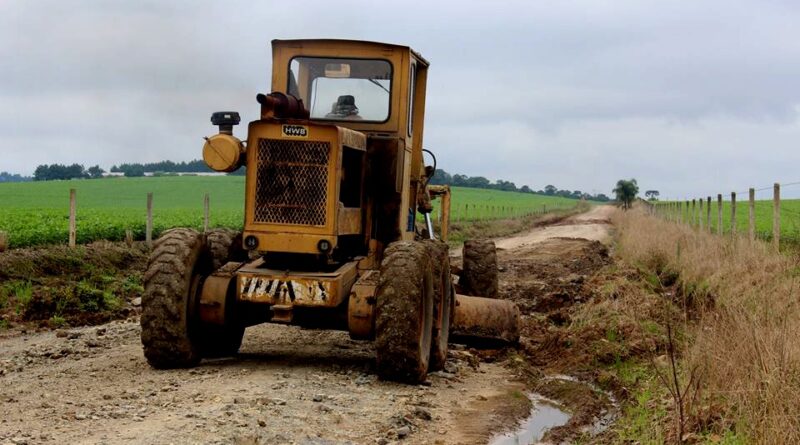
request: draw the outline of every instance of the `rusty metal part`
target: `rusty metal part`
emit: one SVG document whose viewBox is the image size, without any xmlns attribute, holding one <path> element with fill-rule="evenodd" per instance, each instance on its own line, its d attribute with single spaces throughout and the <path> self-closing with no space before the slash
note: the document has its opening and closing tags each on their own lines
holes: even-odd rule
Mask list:
<svg viewBox="0 0 800 445">
<path fill-rule="evenodd" d="M 267 95 L 263 94 L 257 94 L 257 100 L 261 105 L 261 119 L 270 119 L 274 118 L 281 119 L 309 119 L 310 113 L 305 107 L 302 100 L 291 95 L 278 92 L 273 92 Z"/>
<path fill-rule="evenodd" d="M 274 305 L 281 305 L 315 307 L 335 307 L 342 303 L 345 297 L 349 295 L 350 289 L 357 278 L 357 262 L 353 261 L 346 263 L 333 272 L 327 273 L 310 273 L 274 270 L 262 267 L 264 261 L 260 259 L 237 270 L 237 296 L 239 300 Z"/>
<path fill-rule="evenodd" d="M 449 231 L 451 195 L 450 188 L 448 185 L 431 185 L 427 188 L 432 199 L 438 197 L 441 199 L 440 208 L 440 239 L 444 241 L 448 241 Z"/>
<path fill-rule="evenodd" d="M 502 300 L 478 297 L 473 297 L 457 294 L 453 321 L 451 325 L 451 340 L 455 342 L 480 343 L 489 341 L 511 343 L 518 343 L 519 337 L 520 313 L 518 307 L 513 302 Z"/>
<path fill-rule="evenodd" d="M 379 275 L 379 271 L 375 270 L 370 270 L 361 276 L 357 282 L 353 285 L 348 304 L 348 331 L 352 339 L 373 339 L 375 330 L 375 291 L 377 286 Z"/>
<path fill-rule="evenodd" d="M 222 325 L 226 324 L 226 314 L 227 304 L 235 294 L 235 279 L 236 271 L 244 265 L 244 263 L 233 262 L 229 262 L 216 271 L 205 279 L 202 286 L 198 308 L 198 312 L 200 320 L 206 323 L 218 325 Z"/>
<path fill-rule="evenodd" d="M 276 323 L 291 324 L 293 320 L 293 305 L 274 305 L 270 308 L 273 313 L 273 315 L 270 321 Z"/>
</svg>

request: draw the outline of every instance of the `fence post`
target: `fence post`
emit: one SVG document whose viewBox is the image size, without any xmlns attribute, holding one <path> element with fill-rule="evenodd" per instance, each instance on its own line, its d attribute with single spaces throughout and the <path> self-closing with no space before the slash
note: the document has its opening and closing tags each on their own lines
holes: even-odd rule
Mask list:
<svg viewBox="0 0 800 445">
<path fill-rule="evenodd" d="M 755 189 L 750 187 L 749 192 L 749 239 L 754 242 L 755 239 Z"/>
<path fill-rule="evenodd" d="M 701 197 L 698 199 L 699 203 L 698 221 L 698 226 L 701 232 L 704 228 L 703 219 L 703 212 L 704 214 L 703 207 L 703 201 L 704 201 Z"/>
<path fill-rule="evenodd" d="M 76 189 L 70 189 L 69 216 L 69 247 L 74 248 L 76 245 Z"/>
<path fill-rule="evenodd" d="M 717 231 L 718 235 L 722 235 L 724 232 L 722 214 L 723 203 L 722 200 L 722 194 L 717 194 Z"/>
<path fill-rule="evenodd" d="M 204 197 L 204 226 L 203 233 L 207 233 L 208 232 L 209 224 L 209 214 L 210 208 L 209 195 L 207 192 Z"/>
<path fill-rule="evenodd" d="M 731 192 L 731 235 L 735 235 L 737 230 L 736 211 L 736 192 Z"/>
<path fill-rule="evenodd" d="M 706 226 L 709 233 L 714 233 L 712 232 L 711 219 L 711 204 L 712 200 L 711 196 L 707 196 L 706 215 Z"/>
<path fill-rule="evenodd" d="M 678 224 L 682 224 L 683 220 L 683 208 L 682 201 L 676 201 L 677 219 Z"/>
<path fill-rule="evenodd" d="M 148 247 L 152 247 L 152 230 L 153 226 L 152 211 L 152 207 L 153 193 L 147 193 L 147 202 L 146 209 L 147 213 L 146 222 L 146 243 Z"/>
<path fill-rule="evenodd" d="M 692 209 L 689 205 L 690 202 L 687 198 L 686 203 L 686 225 L 691 227 L 692 223 Z"/>
<path fill-rule="evenodd" d="M 697 218 L 696 203 L 696 199 L 692 199 L 691 210 L 691 224 L 689 225 L 693 226 L 693 227 L 697 225 Z"/>
<path fill-rule="evenodd" d="M 780 184 L 775 182 L 773 192 L 773 244 L 775 249 L 779 251 L 780 241 Z"/>
</svg>

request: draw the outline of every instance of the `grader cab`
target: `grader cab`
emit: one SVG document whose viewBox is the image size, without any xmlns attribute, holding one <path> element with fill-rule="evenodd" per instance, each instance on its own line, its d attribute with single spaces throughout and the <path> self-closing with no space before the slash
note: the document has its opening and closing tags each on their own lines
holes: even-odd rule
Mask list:
<svg viewBox="0 0 800 445">
<path fill-rule="evenodd" d="M 349 331 L 351 338 L 376 341 L 377 371 L 382 378 L 410 382 L 424 381 L 428 371 L 444 367 L 451 330 L 460 336 L 516 342 L 518 309 L 507 301 L 456 295 L 451 274 L 447 238 L 450 189 L 428 185 L 435 168 L 434 154 L 422 149 L 428 61 L 408 47 L 381 43 L 337 40 L 274 40 L 273 44 L 272 94 L 259 94 L 260 118 L 250 123 L 244 142 L 232 134 L 240 119 L 237 112 L 217 112 L 211 116 L 220 133 L 207 138 L 203 150 L 204 161 L 215 171 L 228 172 L 246 166 L 245 228 L 241 234 L 217 229 L 204 234 L 188 229 L 167 230 L 156 242 L 146 271 L 141 324 L 145 357 L 156 368 L 195 366 L 202 358 L 233 355 L 239 350 L 245 327 L 267 322 Z M 463 284 L 496 276 L 496 265 L 467 266 L 494 257 L 494 252 L 465 248 L 465 257 L 479 255 L 465 262 Z M 431 219 L 432 197 L 442 200 L 438 237 Z M 424 152 L 429 153 L 434 165 L 425 167 Z"/>
</svg>

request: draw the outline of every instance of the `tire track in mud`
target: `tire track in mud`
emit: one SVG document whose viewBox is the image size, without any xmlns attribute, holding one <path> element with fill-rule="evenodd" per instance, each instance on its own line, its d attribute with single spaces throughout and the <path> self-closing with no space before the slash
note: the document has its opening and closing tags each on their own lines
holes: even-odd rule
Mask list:
<svg viewBox="0 0 800 445">
<path fill-rule="evenodd" d="M 148 366 L 142 354 L 137 317 L 100 326 L 23 335 L 0 340 L 0 443 L 135 443 L 144 444 L 189 443 L 250 444 L 263 443 L 342 444 L 408 443 L 413 444 L 483 444 L 496 432 L 511 429 L 529 413 L 530 404 L 524 396 L 527 371 L 518 366 L 521 359 L 516 350 L 479 351 L 453 346 L 445 370 L 431 375 L 428 384 L 412 386 L 380 381 L 375 377 L 373 345 L 352 340 L 343 332 L 317 331 L 273 325 L 248 327 L 239 358 L 204 361 L 199 367 L 186 370 L 155 371 Z M 596 252 L 576 247 L 596 243 L 573 238 L 587 237 L 594 240 L 609 236 L 608 208 L 599 207 L 554 226 L 542 227 L 518 236 L 498 240 L 501 294 L 527 305 L 570 284 L 568 272 L 594 268 Z M 551 267 L 550 275 L 530 274 L 530 270 Z"/>
</svg>

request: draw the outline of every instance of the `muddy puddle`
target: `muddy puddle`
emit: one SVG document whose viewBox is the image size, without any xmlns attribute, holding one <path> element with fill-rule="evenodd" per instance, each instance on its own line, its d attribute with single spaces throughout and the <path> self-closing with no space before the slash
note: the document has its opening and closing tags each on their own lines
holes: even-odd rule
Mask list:
<svg viewBox="0 0 800 445">
<path fill-rule="evenodd" d="M 549 430 L 567 425 L 572 417 L 570 412 L 557 402 L 535 392 L 526 394 L 532 403 L 530 415 L 520 423 L 516 431 L 510 432 L 495 436 L 490 440 L 489 445 L 524 445 L 540 443 Z M 554 375 L 542 378 L 542 383 L 550 382 L 563 383 L 569 383 L 585 387 L 596 393 L 604 395 L 608 406 L 595 418 L 593 422 L 580 425 L 576 425 L 577 429 L 593 436 L 602 432 L 612 424 L 618 415 L 618 403 L 612 394 L 602 390 L 592 383 L 581 381 L 571 376 L 565 375 Z"/>
<path fill-rule="evenodd" d="M 490 441 L 489 445 L 524 445 L 533 444 L 539 442 L 547 431 L 552 428 L 566 424 L 570 418 L 570 414 L 560 409 L 557 404 L 553 401 L 533 393 L 527 395 L 533 403 L 530 416 L 521 423 L 517 431 L 511 432 L 496 436 Z"/>
</svg>

